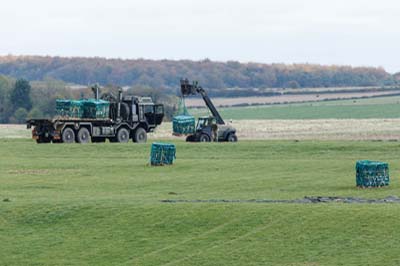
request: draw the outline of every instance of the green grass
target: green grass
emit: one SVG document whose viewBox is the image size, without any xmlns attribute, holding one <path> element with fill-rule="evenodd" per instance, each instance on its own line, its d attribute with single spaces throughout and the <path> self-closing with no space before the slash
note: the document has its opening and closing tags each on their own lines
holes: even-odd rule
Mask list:
<svg viewBox="0 0 400 266">
<path fill-rule="evenodd" d="M 164 199 L 294 199 L 306 196 L 352 196 L 368 198 L 378 198 L 400 194 L 400 163 L 399 142 L 327 142 L 253 141 L 230 144 L 191 144 L 177 142 L 177 161 L 173 166 L 151 167 L 147 165 L 150 145 L 117 144 L 63 145 L 39 145 L 27 140 L 2 139 L 0 146 L 0 265 L 391 265 L 398 265 L 400 261 L 396 247 L 400 244 L 400 204 L 316 204 L 206 203 L 160 203 Z M 359 190 L 355 188 L 354 164 L 357 159 L 372 159 L 390 162 L 391 184 L 388 188 Z"/>
<path fill-rule="evenodd" d="M 366 99 L 329 101 L 287 104 L 262 106 L 241 107 L 219 108 L 221 115 L 226 119 L 312 119 L 351 119 L 384 118 L 400 118 L 400 96 L 386 97 Z M 203 109 L 191 109 L 190 112 L 197 116 L 205 115 L 209 114 Z"/>
</svg>

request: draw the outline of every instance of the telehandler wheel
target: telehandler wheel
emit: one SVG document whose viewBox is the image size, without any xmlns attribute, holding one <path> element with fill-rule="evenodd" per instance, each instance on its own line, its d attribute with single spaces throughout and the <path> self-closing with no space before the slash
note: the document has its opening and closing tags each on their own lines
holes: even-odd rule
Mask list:
<svg viewBox="0 0 400 266">
<path fill-rule="evenodd" d="M 210 137 L 206 134 L 201 134 L 199 140 L 201 142 L 210 142 L 211 141 Z"/>
<path fill-rule="evenodd" d="M 127 143 L 129 140 L 129 131 L 125 128 L 120 128 L 117 133 L 116 140 L 117 138 L 117 142 L 122 143 Z"/>
<path fill-rule="evenodd" d="M 195 140 L 195 136 L 194 135 L 190 135 L 186 137 L 186 142 L 194 142 Z"/>
<path fill-rule="evenodd" d="M 85 144 L 90 142 L 91 140 L 91 138 L 90 133 L 88 129 L 84 127 L 83 127 L 81 128 L 80 128 L 77 134 L 77 135 L 76 139 L 78 143 Z"/>
<path fill-rule="evenodd" d="M 75 141 L 75 133 L 73 129 L 68 127 L 64 129 L 62 133 L 62 142 L 64 143 L 68 143 L 68 144 L 76 142 Z"/>
<path fill-rule="evenodd" d="M 236 135 L 233 133 L 232 133 L 228 135 L 227 140 L 229 142 L 237 142 L 237 140 L 238 140 Z"/>
<path fill-rule="evenodd" d="M 146 143 L 147 139 L 147 134 L 146 130 L 141 127 L 138 127 L 135 131 L 133 137 L 133 141 L 137 143 Z"/>
</svg>

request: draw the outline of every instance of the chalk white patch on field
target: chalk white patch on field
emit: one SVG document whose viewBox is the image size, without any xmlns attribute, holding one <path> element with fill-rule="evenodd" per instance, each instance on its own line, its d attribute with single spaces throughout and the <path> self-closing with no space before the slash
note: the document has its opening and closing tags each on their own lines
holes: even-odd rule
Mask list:
<svg viewBox="0 0 400 266">
<path fill-rule="evenodd" d="M 0 138 L 30 138 L 31 136 L 31 130 L 26 129 L 26 125 L 5 124 L 0 124 Z"/>
<path fill-rule="evenodd" d="M 314 120 L 236 120 L 232 121 L 232 125 L 237 129 L 237 133 L 239 140 L 264 140 L 276 140 L 280 139 L 289 140 L 377 140 L 400 140 L 400 119 L 318 119 Z M 176 138 L 171 135 L 171 131 L 172 127 L 171 123 L 163 123 L 149 139 L 167 139 Z"/>
<path fill-rule="evenodd" d="M 400 119 L 326 119 L 304 120 L 277 120 L 236 120 L 232 121 L 232 125 L 237 129 L 237 133 L 239 140 L 276 140 L 280 139 L 287 140 L 400 140 Z M 27 129 L 24 125 L 0 125 L 0 138 L 25 138 L 29 139 L 31 136 L 31 131 Z M 155 132 L 149 134 L 149 141 L 160 139 L 185 139 L 172 136 L 172 126 L 171 122 L 165 122 L 157 128 Z"/>
</svg>

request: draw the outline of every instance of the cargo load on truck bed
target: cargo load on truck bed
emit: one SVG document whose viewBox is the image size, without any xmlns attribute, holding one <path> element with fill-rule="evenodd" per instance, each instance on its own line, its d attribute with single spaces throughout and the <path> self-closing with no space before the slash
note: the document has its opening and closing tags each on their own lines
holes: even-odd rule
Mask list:
<svg viewBox="0 0 400 266">
<path fill-rule="evenodd" d="M 83 114 L 82 101 L 78 100 L 64 99 L 57 99 L 56 102 L 56 114 L 59 116 L 67 118 L 82 118 Z"/>
<path fill-rule="evenodd" d="M 67 99 L 56 99 L 56 112 L 58 116 L 66 118 L 77 118 L 100 119 L 105 119 L 109 117 L 110 102 L 99 99 L 100 100 L 92 99 L 73 100 Z"/>
<path fill-rule="evenodd" d="M 83 114 L 84 118 L 91 118 L 95 119 L 104 118 L 108 118 L 109 116 L 110 102 L 102 100 L 90 99 L 83 101 Z"/>
</svg>

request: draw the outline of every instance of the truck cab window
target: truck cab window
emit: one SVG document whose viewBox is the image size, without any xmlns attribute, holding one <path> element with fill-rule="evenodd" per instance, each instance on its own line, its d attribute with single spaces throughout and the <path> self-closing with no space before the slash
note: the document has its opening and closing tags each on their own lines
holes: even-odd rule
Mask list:
<svg viewBox="0 0 400 266">
<path fill-rule="evenodd" d="M 150 113 L 154 113 L 154 106 L 152 105 L 146 105 L 145 104 L 144 109 L 145 114 Z"/>
<path fill-rule="evenodd" d="M 163 114 L 164 113 L 163 106 L 161 105 L 157 105 L 155 108 L 155 113 L 158 114 Z"/>
<path fill-rule="evenodd" d="M 205 125 L 205 120 L 203 119 L 199 119 L 198 122 L 197 127 L 195 128 L 199 129 L 203 128 Z"/>
</svg>

